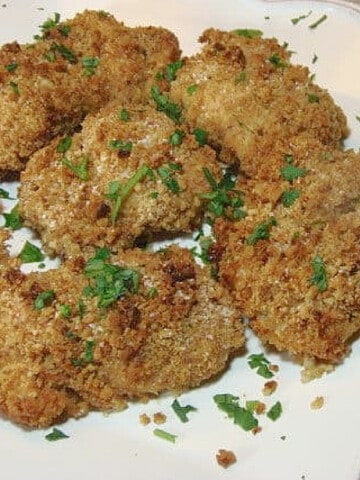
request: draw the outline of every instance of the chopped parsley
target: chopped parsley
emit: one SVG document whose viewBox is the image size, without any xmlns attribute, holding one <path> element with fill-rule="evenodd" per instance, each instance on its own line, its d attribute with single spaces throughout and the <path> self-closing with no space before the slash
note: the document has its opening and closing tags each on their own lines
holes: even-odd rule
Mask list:
<svg viewBox="0 0 360 480">
<path fill-rule="evenodd" d="M 148 291 L 146 296 L 148 300 L 149 299 L 152 299 L 157 297 L 158 293 L 158 291 L 156 287 L 151 287 Z"/>
<path fill-rule="evenodd" d="M 276 226 L 277 222 L 275 218 L 271 217 L 268 221 L 263 222 L 257 225 L 254 230 L 246 239 L 246 243 L 249 245 L 255 245 L 258 241 L 263 240 L 268 240 L 270 237 L 270 231 L 272 226 Z"/>
<path fill-rule="evenodd" d="M 309 17 L 312 13 L 311 9 L 307 14 L 301 15 L 300 15 L 297 17 L 291 18 L 291 23 L 292 21 L 293 25 L 297 25 L 300 21 L 305 19 Z"/>
<path fill-rule="evenodd" d="M 267 413 L 267 417 L 273 421 L 275 421 L 281 416 L 282 412 L 282 405 L 278 400 L 270 409 Z"/>
<path fill-rule="evenodd" d="M 268 59 L 271 64 L 277 68 L 283 68 L 287 67 L 287 63 L 277 54 L 273 53 Z"/>
<path fill-rule="evenodd" d="M 15 199 L 11 197 L 9 192 L 1 188 L 0 189 L 0 198 L 8 200 L 13 200 Z"/>
<path fill-rule="evenodd" d="M 80 162 L 76 164 L 65 157 L 63 157 L 61 161 L 63 165 L 70 169 L 79 179 L 83 181 L 87 181 L 89 178 L 89 167 L 88 169 L 89 160 L 88 156 L 84 155 L 80 158 Z"/>
<path fill-rule="evenodd" d="M 204 167 L 202 170 L 210 186 L 212 191 L 208 193 L 200 194 L 200 198 L 207 200 L 207 209 L 215 218 L 224 217 L 233 220 L 238 220 L 245 217 L 246 214 L 242 207 L 244 206 L 243 195 L 239 190 L 234 189 L 236 182 L 236 177 L 231 168 L 227 169 L 224 173 L 222 178 L 218 183 L 208 168 Z"/>
<path fill-rule="evenodd" d="M 53 302 L 55 298 L 55 294 L 53 290 L 48 290 L 42 292 L 38 294 L 34 302 L 34 308 L 37 310 L 41 310 L 52 303 Z"/>
<path fill-rule="evenodd" d="M 315 53 L 314 52 L 312 59 L 312 64 L 315 64 L 317 62 L 318 58 L 317 54 Z"/>
<path fill-rule="evenodd" d="M 70 25 L 62 25 L 57 28 L 57 29 L 62 36 L 64 37 L 68 37 L 70 33 L 71 29 Z"/>
<path fill-rule="evenodd" d="M 233 419 L 234 423 L 239 426 L 246 431 L 250 431 L 258 426 L 258 420 L 254 417 L 253 412 L 239 405 L 239 399 L 231 394 L 218 394 L 213 397 L 215 402 L 219 409 L 225 412 L 230 419 Z"/>
<path fill-rule="evenodd" d="M 95 57 L 83 57 L 81 61 L 82 67 L 84 68 L 84 72 L 85 76 L 91 76 L 95 74 L 95 71 L 98 66 L 100 62 L 99 58 Z"/>
<path fill-rule="evenodd" d="M 125 122 L 128 122 L 130 118 L 130 115 L 128 110 L 124 108 L 123 108 L 119 111 L 118 115 L 119 119 Z"/>
<path fill-rule="evenodd" d="M 320 100 L 318 95 L 311 93 L 307 94 L 307 95 L 309 103 L 319 103 Z"/>
<path fill-rule="evenodd" d="M 64 45 L 62 44 L 53 43 L 51 48 L 55 53 L 59 53 L 61 57 L 68 61 L 70 63 L 75 63 L 77 60 L 75 53 Z"/>
<path fill-rule="evenodd" d="M 55 27 L 60 21 L 60 14 L 56 12 L 54 14 L 54 18 L 49 18 L 46 20 L 44 22 L 39 28 L 43 34 L 50 30 L 50 29 Z M 36 39 L 39 39 L 39 37 L 36 37 Z"/>
<path fill-rule="evenodd" d="M 163 112 L 172 120 L 177 124 L 181 123 L 182 109 L 179 105 L 170 101 L 167 95 L 161 93 L 159 88 L 156 86 L 151 87 L 151 94 L 152 98 L 155 102 L 157 110 Z"/>
<path fill-rule="evenodd" d="M 248 364 L 251 368 L 256 370 L 257 374 L 265 378 L 271 378 L 274 376 L 273 372 L 269 369 L 270 363 L 270 361 L 265 357 L 263 353 L 259 353 L 261 354 L 253 354 L 249 355 L 248 360 Z"/>
<path fill-rule="evenodd" d="M 90 297 L 98 297 L 98 307 L 103 308 L 108 307 L 122 297 L 127 293 L 134 293 L 138 291 L 139 285 L 139 273 L 135 270 L 131 268 L 123 267 L 109 263 L 110 253 L 108 249 L 104 248 L 100 248 L 93 257 L 90 258 L 85 265 L 84 272 L 89 281 L 88 285 L 84 290 L 84 295 Z"/>
<path fill-rule="evenodd" d="M 61 305 L 60 306 L 60 313 L 61 317 L 65 318 L 69 318 L 71 315 L 71 307 L 67 304 L 63 304 Z"/>
<path fill-rule="evenodd" d="M 326 18 L 328 18 L 326 14 L 323 14 L 318 20 L 311 24 L 309 26 L 310 29 L 315 29 L 322 23 L 328 19 Z"/>
<path fill-rule="evenodd" d="M 293 156 L 291 155 L 287 155 L 286 154 L 285 159 L 286 165 L 281 168 L 280 173 L 281 177 L 285 180 L 291 183 L 296 179 L 303 177 L 308 173 L 306 169 L 298 167 L 296 167 L 293 163 Z"/>
<path fill-rule="evenodd" d="M 193 412 L 197 410 L 196 408 L 190 405 L 182 406 L 180 404 L 176 398 L 172 403 L 171 406 L 173 410 L 176 414 L 180 420 L 181 422 L 185 423 L 189 421 L 188 414 L 189 412 Z"/>
<path fill-rule="evenodd" d="M 57 428 L 53 428 L 52 432 L 51 432 L 46 435 L 45 434 L 45 439 L 49 441 L 57 441 L 63 439 L 69 438 L 69 436 L 64 433 L 59 429 Z"/>
<path fill-rule="evenodd" d="M 58 153 L 62 153 L 63 154 L 67 152 L 70 148 L 72 144 L 72 137 L 70 136 L 66 136 L 60 140 L 58 144 L 56 149 Z"/>
<path fill-rule="evenodd" d="M 245 71 L 241 71 L 240 73 L 236 75 L 235 80 L 235 84 L 237 84 L 245 82 L 246 78 L 246 73 Z"/>
<path fill-rule="evenodd" d="M 291 190 L 287 190 L 282 193 L 281 201 L 283 206 L 287 208 L 291 207 L 300 196 L 301 192 L 297 189 L 289 189 Z"/>
<path fill-rule="evenodd" d="M 11 81 L 10 80 L 9 85 L 14 93 L 17 95 L 20 95 L 20 90 L 18 84 L 15 82 Z"/>
<path fill-rule="evenodd" d="M 92 361 L 93 363 L 94 357 L 93 353 L 95 345 L 95 341 L 91 340 L 87 340 L 85 345 L 84 360 L 87 363 L 91 363 Z"/>
<path fill-rule="evenodd" d="M 354 118 L 356 118 L 356 120 L 360 122 L 360 115 L 358 115 Z"/>
<path fill-rule="evenodd" d="M 180 146 L 182 143 L 185 134 L 182 130 L 178 129 L 177 129 L 170 135 L 169 139 L 169 143 L 173 146 Z"/>
<path fill-rule="evenodd" d="M 177 436 L 175 435 L 158 428 L 157 428 L 153 430 L 153 434 L 158 437 L 172 443 L 175 443 L 176 441 Z"/>
<path fill-rule="evenodd" d="M 133 143 L 130 141 L 124 141 L 117 139 L 112 139 L 114 140 L 110 140 L 108 144 L 111 149 L 116 150 L 122 153 L 130 153 L 133 147 Z"/>
<path fill-rule="evenodd" d="M 261 30 L 255 29 L 243 29 L 239 28 L 241 29 L 236 29 L 231 32 L 237 35 L 242 36 L 243 36 L 250 39 L 262 37 L 263 33 Z"/>
<path fill-rule="evenodd" d="M 180 186 L 178 182 L 174 177 L 174 173 L 179 170 L 181 170 L 181 166 L 173 163 L 168 163 L 167 166 L 159 166 L 156 170 L 162 182 L 172 193 L 177 194 L 181 191 Z"/>
<path fill-rule="evenodd" d="M 207 142 L 208 134 L 204 129 L 199 128 L 195 128 L 192 133 L 195 137 L 196 140 L 200 147 L 204 146 Z"/>
<path fill-rule="evenodd" d="M 106 196 L 108 198 L 112 200 L 113 204 L 111 209 L 110 218 L 112 225 L 116 223 L 122 206 L 124 202 L 131 192 L 139 182 L 152 173 L 152 171 L 150 167 L 146 165 L 142 165 L 127 181 L 124 185 L 121 185 L 119 181 L 114 181 L 110 182 Z"/>
<path fill-rule="evenodd" d="M 165 71 L 166 77 L 168 81 L 175 81 L 177 72 L 184 64 L 183 60 L 178 60 L 174 62 L 167 65 Z"/>
<path fill-rule="evenodd" d="M 12 230 L 17 230 L 23 227 L 22 219 L 21 218 L 18 209 L 18 205 L 17 205 L 9 212 L 11 213 L 3 213 L 3 214 L 5 221 L 4 227 L 8 228 Z"/>
<path fill-rule="evenodd" d="M 18 63 L 16 62 L 12 62 L 8 64 L 5 67 L 6 70 L 10 73 L 11 73 L 15 72 L 18 67 Z"/>
<path fill-rule="evenodd" d="M 44 261 L 45 257 L 40 248 L 28 241 L 26 241 L 19 255 L 19 257 L 22 263 L 31 263 Z"/>
<path fill-rule="evenodd" d="M 319 291 L 323 292 L 327 290 L 328 286 L 327 274 L 324 260 L 317 254 L 313 259 L 311 263 L 313 274 L 310 280 L 312 285 L 316 285 Z"/>
<path fill-rule="evenodd" d="M 193 95 L 197 90 L 198 89 L 198 85 L 194 84 L 190 85 L 187 89 L 187 92 L 189 95 Z"/>
</svg>

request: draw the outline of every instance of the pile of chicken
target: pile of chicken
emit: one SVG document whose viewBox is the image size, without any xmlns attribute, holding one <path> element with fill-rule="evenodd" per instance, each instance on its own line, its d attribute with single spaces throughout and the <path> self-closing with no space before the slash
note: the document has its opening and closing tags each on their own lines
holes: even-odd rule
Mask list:
<svg viewBox="0 0 360 480">
<path fill-rule="evenodd" d="M 39 234 L 46 253 L 60 256 L 63 264 L 57 269 L 23 275 L 18 260 L 9 257 L 4 245 L 10 232 L 1 229 L 0 330 L 3 342 L 0 348 L 0 412 L 15 422 L 32 427 L 42 427 L 98 409 L 106 411 L 124 408 L 128 399 L 144 399 L 165 391 L 179 392 L 198 385 L 220 373 L 245 344 L 243 317 L 264 342 L 303 359 L 313 358 L 332 363 L 340 361 L 348 351 L 351 339 L 360 329 L 360 276 L 359 155 L 341 148 L 347 133 L 345 116 L 326 91 L 314 84 L 307 68 L 290 64 L 290 53 L 273 39 L 262 39 L 257 31 L 245 30 L 226 32 L 208 29 L 199 40 L 205 44 L 199 54 L 182 59 L 176 36 L 161 28 L 128 28 L 103 12 L 87 11 L 62 24 L 57 17 L 42 26 L 42 35 L 33 46 L 5 45 L 0 52 L 6 71 L 1 79 L 0 107 L 3 117 L 0 151 L 2 179 L 20 175 L 18 211 L 24 224 Z M 203 238 L 201 258 L 211 265 L 199 266 L 191 251 L 174 245 L 156 252 L 137 248 L 155 240 L 189 234 L 205 222 L 212 224 L 213 239 Z"/>
</svg>

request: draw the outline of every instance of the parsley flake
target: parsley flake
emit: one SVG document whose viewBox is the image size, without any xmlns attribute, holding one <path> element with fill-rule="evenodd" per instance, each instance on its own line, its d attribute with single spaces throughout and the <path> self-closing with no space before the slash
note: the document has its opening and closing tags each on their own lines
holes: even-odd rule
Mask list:
<svg viewBox="0 0 360 480">
<path fill-rule="evenodd" d="M 89 159 L 88 157 L 84 155 L 80 159 L 79 163 L 76 164 L 71 161 L 65 157 L 61 160 L 62 164 L 71 170 L 79 179 L 83 181 L 87 181 L 89 178 L 89 171 L 88 167 Z"/>
<path fill-rule="evenodd" d="M 87 76 L 91 76 L 95 74 L 95 71 L 98 66 L 100 62 L 99 58 L 95 57 L 83 57 L 81 61 L 82 66 L 84 69 L 84 75 Z"/>
<path fill-rule="evenodd" d="M 17 230 L 23 227 L 22 219 L 21 218 L 18 209 L 18 205 L 17 205 L 9 212 L 11 213 L 3 213 L 3 218 L 4 216 L 5 222 L 4 227 L 8 228 L 12 230 Z"/>
<path fill-rule="evenodd" d="M 173 410 L 180 420 L 181 422 L 185 423 L 189 421 L 187 414 L 190 412 L 196 411 L 197 409 L 191 405 L 181 406 L 177 399 L 176 399 L 172 402 L 171 406 Z"/>
<path fill-rule="evenodd" d="M 8 200 L 13 200 L 15 199 L 11 197 L 9 192 L 5 190 L 2 188 L 0 188 L 0 198 Z"/>
<path fill-rule="evenodd" d="M 294 166 L 293 163 L 293 159 L 292 155 L 287 155 L 286 154 L 285 159 L 286 165 L 281 168 L 280 173 L 281 177 L 285 180 L 291 183 L 296 179 L 303 177 L 308 173 L 306 169 Z"/>
<path fill-rule="evenodd" d="M 287 63 L 277 54 L 273 53 L 268 59 L 271 64 L 277 68 L 283 68 L 287 67 Z"/>
<path fill-rule="evenodd" d="M 231 394 L 218 394 L 213 397 L 215 402 L 219 409 L 225 412 L 230 419 L 233 419 L 234 423 L 239 426 L 246 431 L 250 431 L 258 426 L 258 420 L 256 419 L 251 411 L 239 405 L 239 399 Z"/>
<path fill-rule="evenodd" d="M 166 77 L 168 81 L 175 81 L 177 72 L 184 64 L 183 60 L 178 60 L 174 62 L 167 65 L 166 68 Z"/>
<path fill-rule="evenodd" d="M 175 443 L 176 441 L 177 436 L 175 435 L 158 428 L 157 428 L 153 430 L 153 434 L 158 437 L 172 443 Z"/>
<path fill-rule="evenodd" d="M 297 17 L 291 18 L 291 23 L 292 21 L 293 25 L 296 25 L 301 21 L 309 17 L 312 13 L 311 9 L 307 14 L 301 15 L 300 15 Z"/>
<path fill-rule="evenodd" d="M 55 298 L 55 294 L 53 290 L 48 290 L 40 293 L 39 293 L 34 302 L 34 308 L 37 310 L 41 310 L 52 303 L 53 302 Z"/>
<path fill-rule="evenodd" d="M 44 254 L 41 252 L 40 248 L 28 241 L 26 241 L 19 255 L 19 257 L 22 263 L 29 263 L 40 262 L 44 260 L 45 258 Z"/>
<path fill-rule="evenodd" d="M 119 111 L 118 115 L 119 119 L 125 122 L 129 121 L 130 117 L 129 111 L 127 109 L 123 108 Z"/>
<path fill-rule="evenodd" d="M 157 110 L 163 112 L 172 120 L 177 124 L 181 123 L 182 109 L 179 105 L 174 103 L 170 101 L 168 95 L 162 94 L 157 86 L 153 86 L 151 89 L 151 95 L 153 100 L 155 101 Z"/>
<path fill-rule="evenodd" d="M 257 225 L 252 233 L 247 237 L 246 242 L 249 245 L 255 245 L 258 241 L 263 240 L 268 240 L 270 237 L 270 230 L 272 226 L 276 226 L 277 222 L 275 218 L 271 217 L 268 221 L 263 222 Z"/>
<path fill-rule="evenodd" d="M 327 274 L 324 260 L 317 254 L 313 259 L 311 263 L 313 274 L 310 280 L 312 285 L 316 285 L 319 291 L 323 292 L 327 290 L 328 286 Z"/>
<path fill-rule="evenodd" d="M 315 29 L 322 23 L 328 19 L 326 18 L 328 18 L 326 14 L 324 14 L 316 21 L 310 25 L 309 26 L 310 29 Z"/>
<path fill-rule="evenodd" d="M 168 164 L 168 166 L 161 166 L 156 170 L 162 182 L 172 193 L 177 194 L 181 191 L 181 190 L 180 186 L 178 182 L 174 177 L 174 171 L 175 169 L 171 167 L 171 164 Z"/>
<path fill-rule="evenodd" d="M 265 357 L 263 353 L 259 353 L 261 354 L 253 354 L 249 355 L 248 360 L 248 365 L 249 365 L 251 369 L 256 369 L 257 374 L 265 378 L 271 378 L 274 376 L 273 372 L 269 369 L 270 363 L 270 361 Z"/>
<path fill-rule="evenodd" d="M 52 432 L 48 433 L 45 437 L 46 440 L 51 441 L 57 441 L 63 439 L 69 438 L 69 436 L 64 433 L 59 429 L 57 428 L 53 428 Z"/>
<path fill-rule="evenodd" d="M 66 136 L 60 140 L 58 144 L 56 149 L 58 153 L 62 153 L 63 154 L 67 152 L 70 148 L 72 144 L 72 137 L 70 136 Z"/>
<path fill-rule="evenodd" d="M 203 129 L 199 128 L 195 128 L 192 133 L 195 137 L 196 140 L 200 147 L 202 147 L 207 144 L 208 133 Z"/>
<path fill-rule="evenodd" d="M 182 130 L 178 129 L 177 129 L 170 135 L 169 139 L 169 143 L 173 146 L 180 146 L 182 143 L 185 134 Z"/>
<path fill-rule="evenodd" d="M 283 410 L 282 409 L 282 405 L 278 400 L 270 409 L 267 413 L 267 417 L 273 421 L 276 421 L 281 415 Z"/>
<path fill-rule="evenodd" d="M 292 190 L 287 190 L 283 192 L 281 199 L 282 205 L 287 208 L 291 207 L 300 196 L 300 190 L 296 189 L 290 189 Z"/>
<path fill-rule="evenodd" d="M 233 33 L 240 36 L 243 36 L 250 39 L 262 37 L 263 33 L 261 30 L 255 29 L 246 29 L 248 28 L 243 29 L 239 28 L 232 31 L 231 33 Z"/>
<path fill-rule="evenodd" d="M 10 73 L 11 73 L 15 72 L 18 67 L 18 66 L 17 62 L 12 62 L 8 64 L 5 67 L 6 70 Z"/>
</svg>

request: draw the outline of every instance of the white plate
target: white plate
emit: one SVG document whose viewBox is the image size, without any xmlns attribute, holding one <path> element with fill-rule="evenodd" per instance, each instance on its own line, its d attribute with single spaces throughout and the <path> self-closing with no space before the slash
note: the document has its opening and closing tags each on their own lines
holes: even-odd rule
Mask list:
<svg viewBox="0 0 360 480">
<path fill-rule="evenodd" d="M 359 393 L 360 389 L 360 340 L 354 343 L 352 353 L 336 371 L 319 380 L 304 385 L 300 380 L 300 367 L 278 355 L 266 356 L 281 367 L 277 377 L 279 388 L 272 397 L 264 398 L 261 391 L 265 381 L 246 365 L 249 352 L 259 353 L 263 350 L 254 337 L 249 336 L 247 354 L 233 362 L 230 370 L 218 381 L 179 397 L 181 403 L 194 405 L 198 410 L 190 415 L 190 421 L 184 424 L 179 421 L 170 407 L 173 398 L 166 397 L 146 404 L 133 404 L 124 412 L 108 416 L 94 414 L 77 421 L 69 421 L 60 427 L 70 438 L 51 443 L 45 440 L 46 431 L 25 431 L 4 420 L 0 420 L 0 470 L 2 480 L 54 480 L 79 478 L 113 480 L 122 478 L 168 480 L 182 479 L 307 480 L 358 480 L 360 473 L 359 429 L 360 425 Z M 266 36 L 277 36 L 281 42 L 286 41 L 295 53 L 292 61 L 309 65 L 320 85 L 328 89 L 347 114 L 352 133 L 346 145 L 358 149 L 360 142 L 360 123 L 356 117 L 360 115 L 360 3 L 354 0 L 346 7 L 344 1 L 334 2 L 235 0 L 115 0 L 44 1 L 10 0 L 0 6 L 0 43 L 16 39 L 22 42 L 31 40 L 39 25 L 56 11 L 64 19 L 85 8 L 94 8 L 109 11 L 129 25 L 161 25 L 173 30 L 179 37 L 184 53 L 191 54 L 198 48 L 196 40 L 205 27 L 213 26 L 223 29 L 243 27 L 261 29 Z M 283 415 L 275 422 L 261 417 L 262 432 L 255 436 L 238 428 L 218 410 L 212 399 L 214 394 L 225 392 L 249 399 L 262 399 L 269 405 L 278 400 L 283 404 Z M 150 414 L 163 411 L 169 419 L 162 428 L 178 436 L 175 445 L 153 436 L 154 423 L 143 427 L 139 421 L 139 413 Z M 217 464 L 215 456 L 219 448 L 231 449 L 236 455 L 238 462 L 225 471 Z M 324 396 L 325 404 L 321 410 L 312 410 L 309 405 L 316 396 Z M 323 15 L 328 19 L 313 30 L 307 27 Z M 294 25 L 291 19 L 311 12 L 310 16 Z M 319 58 L 313 65 L 314 54 Z"/>
</svg>

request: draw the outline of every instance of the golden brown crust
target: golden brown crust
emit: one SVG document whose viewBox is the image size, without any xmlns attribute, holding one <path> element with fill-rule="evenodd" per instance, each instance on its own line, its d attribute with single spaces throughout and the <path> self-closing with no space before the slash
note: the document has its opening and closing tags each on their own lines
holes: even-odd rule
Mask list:
<svg viewBox="0 0 360 480">
<path fill-rule="evenodd" d="M 230 358 L 244 344 L 243 325 L 225 290 L 210 278 L 209 270 L 198 268 L 189 252 L 178 247 L 173 247 L 156 255 L 136 249 L 112 258 L 110 263 L 136 269 L 140 274 L 139 288 L 135 293 L 127 294 L 107 308 L 97 307 L 99 298 L 83 294 L 89 280 L 84 273 L 85 259 L 80 258 L 64 264 L 59 269 L 26 275 L 10 276 L 6 270 L 0 277 L 0 313 L 1 317 L 0 332 L 2 340 L 0 351 L 0 410 L 3 415 L 20 424 L 31 427 L 44 427 L 71 416 L 78 417 L 93 409 L 118 410 L 124 407 L 129 398 L 144 398 L 166 391 L 181 391 L 198 385 L 222 371 Z M 40 309 L 34 309 L 34 302 L 42 292 L 52 291 L 55 296 Z M 71 309 L 64 315 L 64 304 Z"/>
<path fill-rule="evenodd" d="M 63 154 L 56 152 L 60 139 L 56 139 L 51 145 L 36 153 L 29 161 L 21 179 L 19 211 L 26 224 L 40 232 L 47 251 L 65 256 L 77 255 L 89 247 L 109 246 L 113 249 L 132 246 L 137 239 L 149 240 L 162 236 L 172 236 L 182 233 L 188 233 L 201 224 L 204 202 L 198 195 L 209 191 L 210 187 L 202 170 L 205 166 L 217 179 L 220 175 L 220 168 L 215 158 L 215 152 L 207 146 L 200 147 L 194 137 L 182 127 L 178 127 L 163 113 L 157 112 L 153 106 L 130 107 L 126 110 L 129 116 L 128 121 L 122 121 L 118 116 L 124 105 L 117 102 L 108 105 L 97 114 L 89 115 L 82 125 L 82 131 L 73 135 L 71 148 Z M 116 200 L 109 197 L 109 188 L 112 182 L 119 182 L 123 186 L 143 169 L 148 167 L 148 173 L 142 176 L 125 198 L 115 222 L 113 216 Z M 80 164 L 85 157 L 88 162 L 88 179 L 84 181 L 61 162 L 64 157 L 75 165 Z M 173 190 L 161 180 L 160 169 L 165 170 L 178 186 L 180 191 Z M 183 135 L 180 145 L 172 145 L 169 139 L 177 131 Z M 111 143 L 117 141 L 131 146 L 123 148 L 113 148 Z"/>
<path fill-rule="evenodd" d="M 0 112 L 2 120 L 0 128 L 0 179 L 23 169 L 28 157 L 57 134 L 69 131 L 79 124 L 86 113 L 95 111 L 112 99 L 123 96 L 130 100 L 139 101 L 148 96 L 149 84 L 155 73 L 164 65 L 177 59 L 180 53 L 177 38 L 167 30 L 161 28 L 147 27 L 130 28 L 119 22 L 111 15 L 103 12 L 85 11 L 78 14 L 72 19 L 61 23 L 45 31 L 43 38 L 31 45 L 7 44 L 0 49 L 0 64 L 7 66 L 16 65 L 9 71 L 4 69 L 0 78 Z M 84 67 L 83 60 L 94 59 L 99 63 L 93 69 Z M 70 28 L 64 35 L 64 27 Z"/>
</svg>

